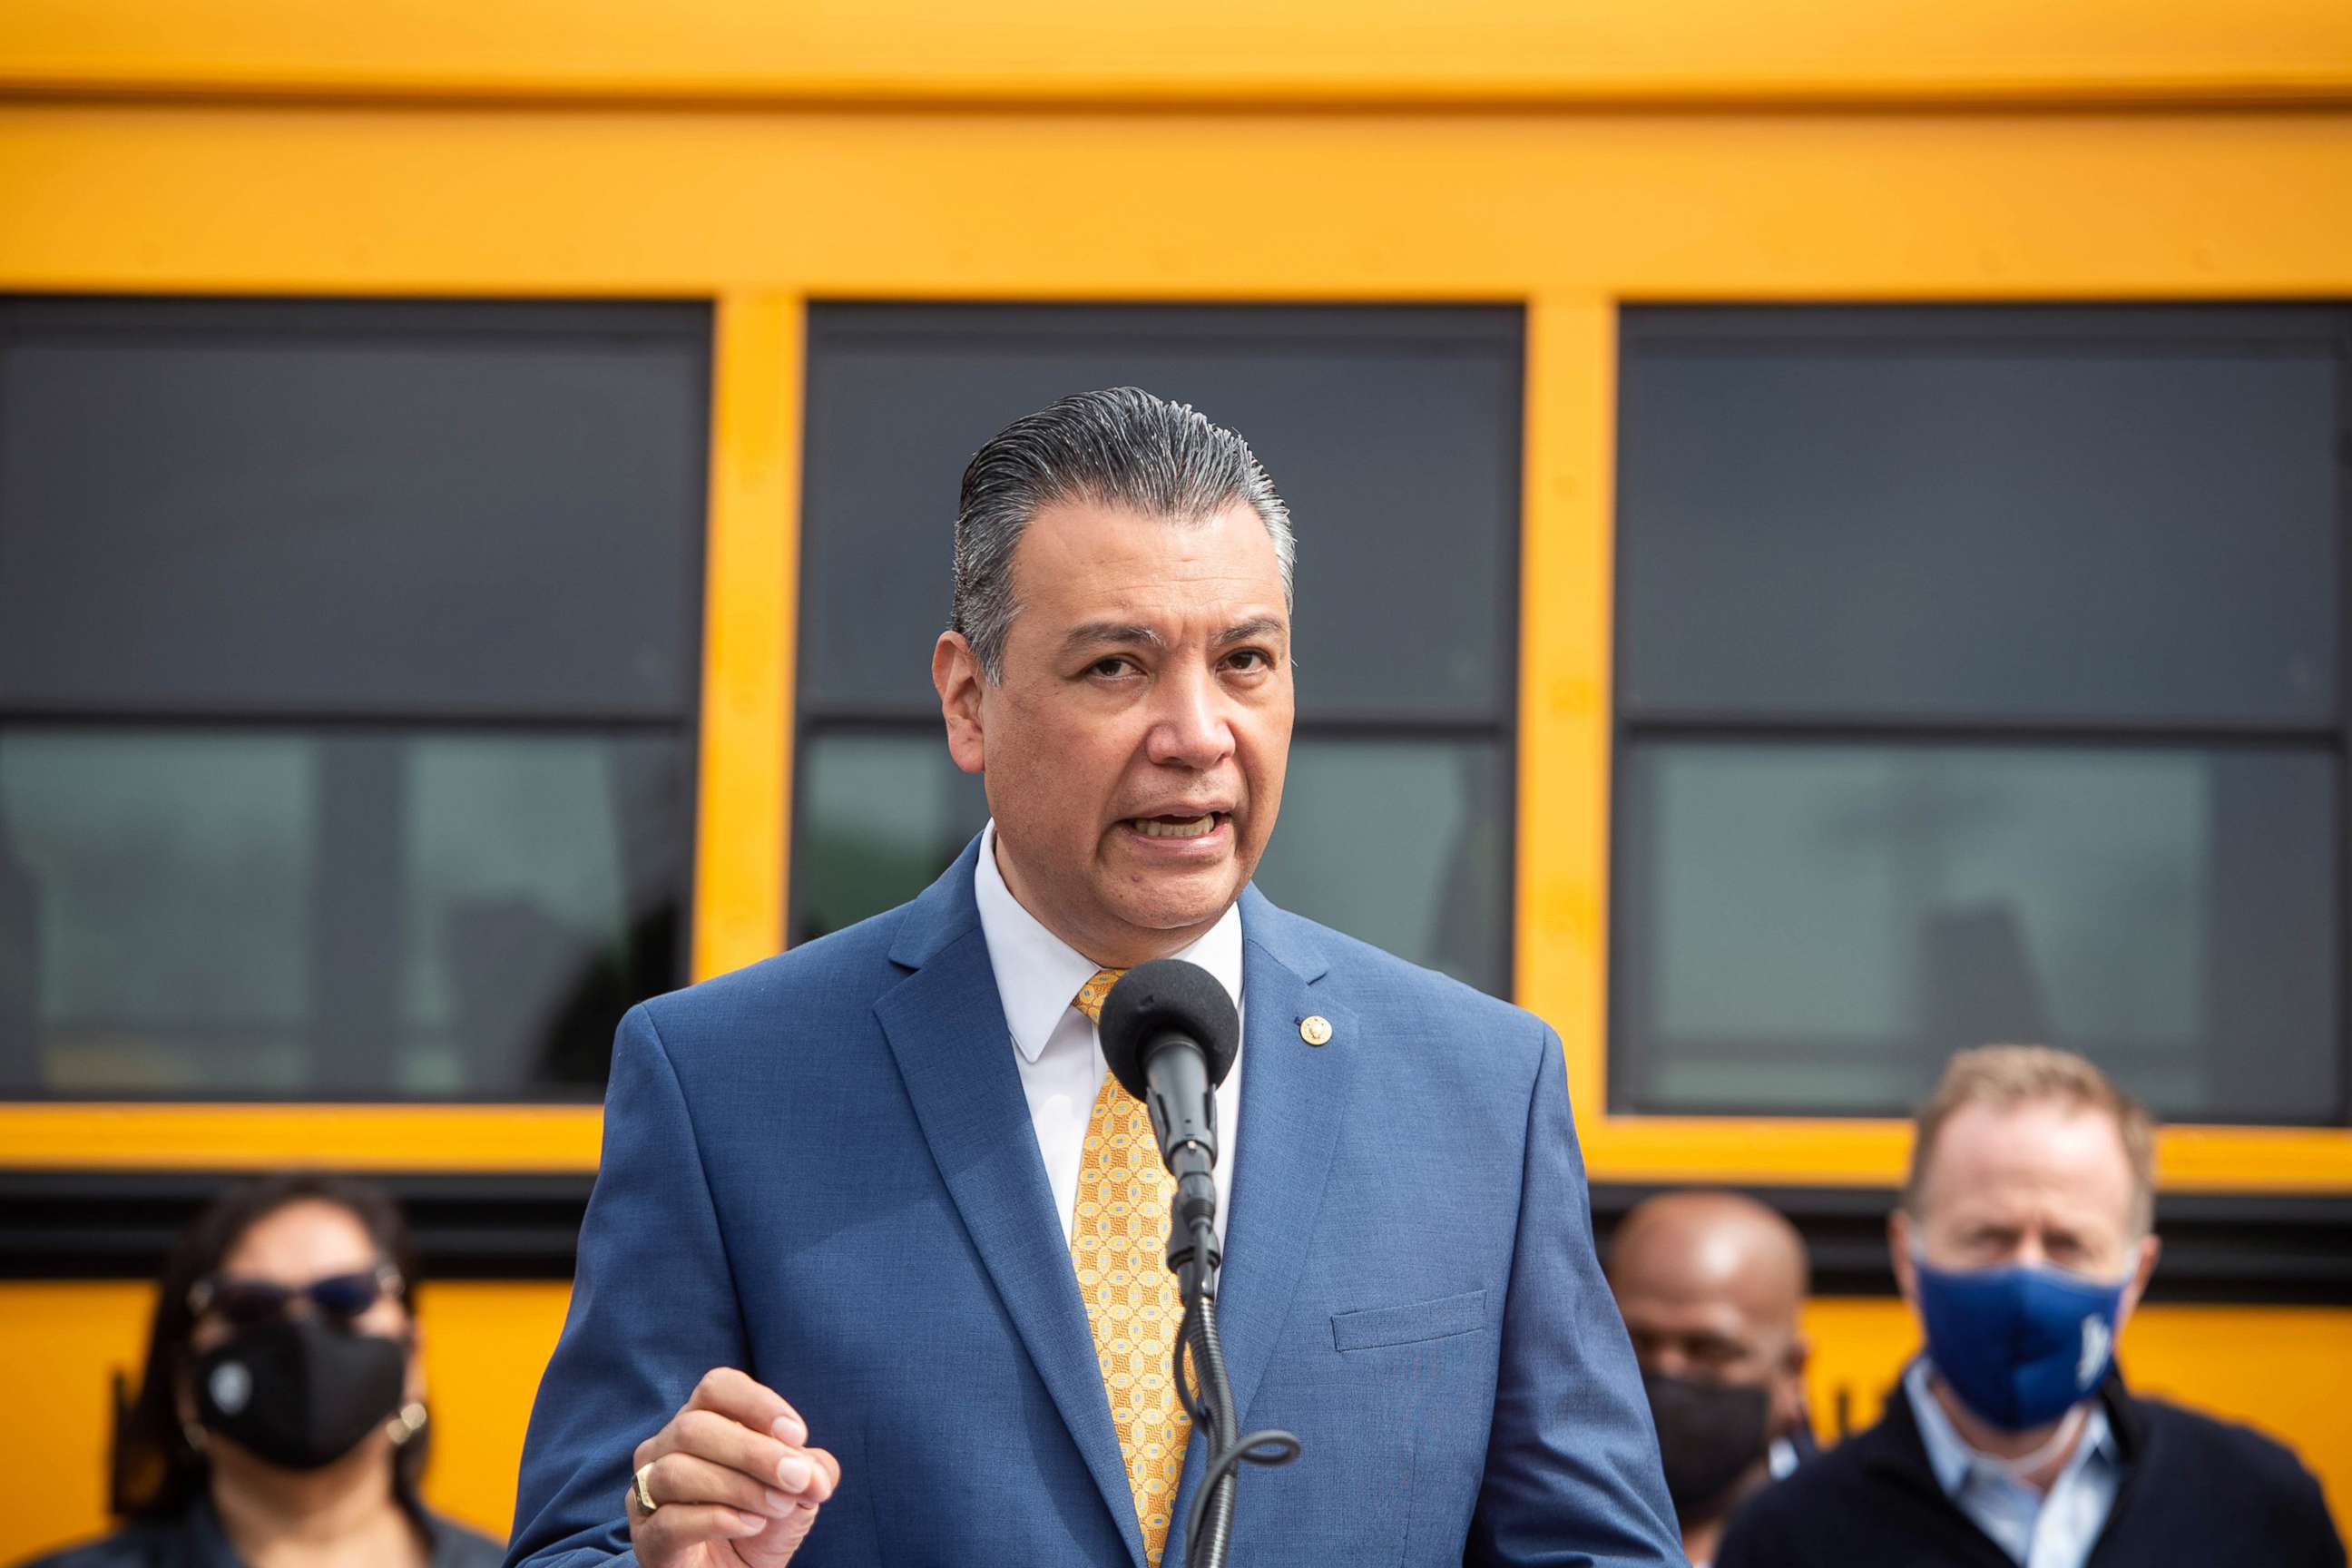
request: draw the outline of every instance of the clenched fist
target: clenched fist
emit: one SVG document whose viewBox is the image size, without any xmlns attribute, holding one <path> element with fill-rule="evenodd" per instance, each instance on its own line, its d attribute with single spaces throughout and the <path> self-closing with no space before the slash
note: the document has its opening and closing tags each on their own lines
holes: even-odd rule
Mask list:
<svg viewBox="0 0 2352 1568">
<path fill-rule="evenodd" d="M 784 1399 L 738 1370 L 719 1367 L 706 1373 L 687 1403 L 659 1432 L 638 1446 L 632 1458 L 633 1477 L 625 1503 L 635 1552 L 645 1568 L 781 1568 L 790 1561 L 839 1482 L 841 1467 L 829 1452 L 808 1446 L 806 1424 Z M 637 1489 L 642 1483 L 656 1507 L 647 1512 Z"/>
</svg>

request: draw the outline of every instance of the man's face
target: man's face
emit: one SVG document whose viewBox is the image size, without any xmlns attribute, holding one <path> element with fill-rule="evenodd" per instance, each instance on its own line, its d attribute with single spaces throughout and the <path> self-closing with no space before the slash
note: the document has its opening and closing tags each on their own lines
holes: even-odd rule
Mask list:
<svg viewBox="0 0 2352 1568">
<path fill-rule="evenodd" d="M 961 636 L 947 633 L 934 650 L 933 672 L 957 765 L 982 774 L 998 836 L 1000 869 L 1023 906 L 1083 954 L 1108 966 L 1127 966 L 1180 950 L 1218 920 L 1253 874 L 1278 815 L 1294 712 L 1287 611 L 1273 543 L 1255 510 L 1238 500 L 1203 522 L 1176 521 L 1076 501 L 1041 510 L 1020 538 L 1011 570 L 1016 605 L 999 684 L 987 681 Z"/>
<path fill-rule="evenodd" d="M 1696 1248 L 1655 1248 L 1612 1273 L 1612 1285 L 1642 1370 L 1701 1384 L 1766 1388 L 1771 1396 L 1768 1435 L 1776 1438 L 1793 1431 L 1804 1419 L 1802 1377 L 1805 1353 L 1789 1307 L 1759 1279 L 1743 1279 L 1706 1266 Z"/>
<path fill-rule="evenodd" d="M 2134 1222 L 2134 1183 L 2116 1122 L 2105 1112 L 2053 1100 L 2007 1107 L 1980 1102 L 1963 1106 L 1942 1125 L 1926 1173 L 1916 1217 L 1898 1212 L 1890 1225 L 1895 1267 L 1906 1298 L 1917 1307 L 1910 1254 L 1915 1246 L 1928 1263 L 1941 1269 L 1973 1271 L 2013 1266 L 2051 1266 L 2087 1279 L 2108 1282 L 2131 1275 L 2122 1308 L 2126 1314 L 2136 1303 L 2156 1260 L 2157 1240 L 2139 1233 Z"/>
</svg>

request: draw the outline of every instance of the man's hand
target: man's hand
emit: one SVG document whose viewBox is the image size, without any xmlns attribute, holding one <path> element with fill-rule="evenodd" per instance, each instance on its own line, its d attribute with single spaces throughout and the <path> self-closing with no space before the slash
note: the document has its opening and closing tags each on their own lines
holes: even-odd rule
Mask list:
<svg viewBox="0 0 2352 1568">
<path fill-rule="evenodd" d="M 635 1552 L 645 1568 L 779 1568 L 791 1559 L 840 1480 L 840 1466 L 831 1454 L 806 1445 L 806 1424 L 782 1398 L 740 1371 L 721 1367 L 707 1373 L 678 1414 L 635 1450 L 626 1509 Z M 636 1473 L 641 1470 L 656 1509 L 646 1513 L 636 1498 Z"/>
</svg>

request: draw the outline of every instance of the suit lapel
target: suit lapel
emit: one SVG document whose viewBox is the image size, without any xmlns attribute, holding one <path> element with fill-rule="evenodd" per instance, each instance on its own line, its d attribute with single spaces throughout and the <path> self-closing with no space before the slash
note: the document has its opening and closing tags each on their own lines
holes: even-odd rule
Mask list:
<svg viewBox="0 0 2352 1568">
<path fill-rule="evenodd" d="M 910 910 L 890 958 L 915 971 L 875 1005 L 931 1155 L 1005 1310 L 1139 1564 L 1143 1542 L 1086 1313 L 1040 1155 L 971 889 L 976 848 L 971 848 Z"/>
<path fill-rule="evenodd" d="M 1252 889 L 1243 898 L 1244 1037 L 1240 1129 L 1217 1309 L 1228 1373 L 1245 1431 L 1251 1402 L 1271 1360 L 1308 1252 L 1362 1047 L 1352 1013 L 1314 984 L 1327 969 L 1301 922 L 1274 907 Z M 1191 1446 L 1165 1562 L 1181 1562 L 1182 1521 L 1205 1462 L 1203 1432 Z M 1324 1017 L 1331 1030 L 1327 1046 L 1308 1046 L 1300 1026 L 1309 1016 Z"/>
</svg>

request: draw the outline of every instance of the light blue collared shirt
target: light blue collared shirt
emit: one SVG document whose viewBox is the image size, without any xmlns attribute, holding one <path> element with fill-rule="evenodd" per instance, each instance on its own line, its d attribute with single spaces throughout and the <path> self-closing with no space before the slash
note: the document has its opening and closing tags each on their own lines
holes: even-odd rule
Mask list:
<svg viewBox="0 0 2352 1568">
<path fill-rule="evenodd" d="M 2045 1495 L 2014 1479 L 1964 1440 L 1929 1389 L 1930 1364 L 1923 1355 L 1906 1371 L 1903 1383 L 1932 1470 L 1946 1495 L 2021 1568 L 2083 1568 L 2110 1514 L 2124 1475 L 2123 1457 L 2102 1404 L 2093 1399 L 2073 1454 Z"/>
</svg>

